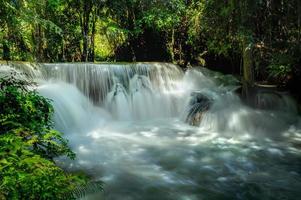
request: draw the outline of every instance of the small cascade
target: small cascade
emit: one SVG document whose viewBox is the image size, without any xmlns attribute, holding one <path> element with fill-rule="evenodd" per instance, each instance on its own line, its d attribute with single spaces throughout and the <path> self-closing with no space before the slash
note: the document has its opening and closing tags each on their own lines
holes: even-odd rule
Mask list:
<svg viewBox="0 0 301 200">
<path fill-rule="evenodd" d="M 56 129 L 63 132 L 79 132 L 81 133 L 99 126 L 104 123 L 106 119 L 110 119 L 110 115 L 100 108 L 95 106 L 90 102 L 88 98 L 83 95 L 75 86 L 62 82 L 57 82 L 48 81 L 39 84 L 41 84 L 37 89 L 38 92 L 45 97 L 51 100 L 53 105 L 55 109 L 54 118 Z"/>
<path fill-rule="evenodd" d="M 233 109 L 232 105 L 238 105 L 242 106 L 238 97 L 232 92 L 239 87 L 239 83 L 234 77 L 230 77 L 223 75 L 219 73 L 213 72 L 203 68 L 195 68 L 187 71 L 183 79 L 183 87 L 188 89 L 188 95 L 186 92 L 185 96 L 190 96 L 186 99 L 184 115 L 184 120 L 190 124 L 195 126 L 196 125 L 209 130 L 217 130 L 221 128 L 224 129 L 227 124 L 227 116 L 231 113 Z"/>
<path fill-rule="evenodd" d="M 69 83 L 75 86 L 97 106 L 105 107 L 117 119 L 150 119 L 156 117 L 176 117 L 181 110 L 179 100 L 171 91 L 178 91 L 176 83 L 183 77 L 183 73 L 176 65 L 164 63 L 148 63 L 126 64 L 69 64 L 44 64 L 45 76 L 47 80 L 57 80 Z"/>
<path fill-rule="evenodd" d="M 105 107 L 118 119 L 122 119 L 126 120 L 127 119 L 131 119 L 130 108 L 130 100 L 128 96 L 127 92 L 123 85 L 120 83 L 115 83 L 113 86 L 112 91 L 108 93 L 108 94 L 105 101 Z"/>
<path fill-rule="evenodd" d="M 156 112 L 156 101 L 156 95 L 155 91 L 153 91 L 151 82 L 150 81 L 148 77 L 141 75 L 135 75 L 130 81 L 129 89 L 131 100 L 132 110 L 133 114 L 136 119 L 146 119 L 148 116 L 153 117 Z M 162 115 L 164 114 L 162 111 Z"/>
<path fill-rule="evenodd" d="M 258 91 L 255 95 L 255 105 L 258 109 L 269 110 L 280 110 L 286 112 L 297 114 L 298 110 L 294 101 L 287 93 L 278 91 Z"/>
<path fill-rule="evenodd" d="M 44 79 L 43 72 L 43 67 L 39 66 L 41 65 L 36 63 L 18 62 L 8 62 L 4 64 L 2 63 L 0 63 L 0 75 L 2 75 L 12 73 L 16 74 L 17 73 L 18 75 L 25 76 L 28 78 L 36 80 L 39 79 Z"/>
<path fill-rule="evenodd" d="M 81 63 L 58 63 L 54 64 L 43 64 L 43 68 L 46 70 L 45 75 L 47 79 L 54 79 L 69 83 L 74 85 L 95 103 L 98 104 L 102 104 L 108 93 L 112 90 L 117 78 L 119 83 L 121 83 L 128 90 L 130 80 L 136 75 L 143 75 L 149 78 L 152 83 L 156 86 L 156 88 L 161 90 L 166 87 L 171 88 L 173 80 L 177 80 L 181 77 L 183 73 L 176 65 L 165 63 L 139 63 L 135 64 L 131 63 L 121 64 L 103 64 Z"/>
</svg>

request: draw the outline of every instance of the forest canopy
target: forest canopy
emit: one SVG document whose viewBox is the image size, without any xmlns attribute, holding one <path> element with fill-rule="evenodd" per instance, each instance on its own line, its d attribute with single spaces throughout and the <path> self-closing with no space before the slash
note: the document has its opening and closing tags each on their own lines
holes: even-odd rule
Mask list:
<svg viewBox="0 0 301 200">
<path fill-rule="evenodd" d="M 0 54 L 3 60 L 12 60 L 46 62 L 58 62 L 131 61 L 162 61 L 173 62 L 185 67 L 190 64 L 213 66 L 222 71 L 239 74 L 247 74 L 246 80 L 267 80 L 285 85 L 292 76 L 300 76 L 299 65 L 300 67 L 301 37 L 301 4 L 299 0 L 229 0 L 225 1 L 213 0 L 76 0 L 1 0 L 0 5 Z"/>
</svg>

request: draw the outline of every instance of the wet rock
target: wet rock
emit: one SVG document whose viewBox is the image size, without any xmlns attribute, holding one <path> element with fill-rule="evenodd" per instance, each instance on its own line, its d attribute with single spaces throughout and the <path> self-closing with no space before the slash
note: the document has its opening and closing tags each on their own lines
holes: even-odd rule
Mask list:
<svg viewBox="0 0 301 200">
<path fill-rule="evenodd" d="M 204 113 L 206 113 L 209 109 L 211 107 L 213 100 L 201 92 L 193 92 L 192 94 L 191 92 L 190 100 L 188 106 L 188 110 L 187 115 L 185 120 L 186 122 L 187 123 L 193 126 L 199 126 L 202 120 Z"/>
</svg>

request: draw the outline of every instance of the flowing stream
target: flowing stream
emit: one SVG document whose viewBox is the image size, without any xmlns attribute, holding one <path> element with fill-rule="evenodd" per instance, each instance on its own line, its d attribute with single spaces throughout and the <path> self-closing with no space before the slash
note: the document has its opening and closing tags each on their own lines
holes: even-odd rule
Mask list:
<svg viewBox="0 0 301 200">
<path fill-rule="evenodd" d="M 109 64 L 87 64 L 56 63 L 58 64 L 23 65 L 11 64 L 10 66 L 0 65 L 0 74 L 12 67 L 25 73 L 39 83 L 38 90 L 42 95 L 52 100 L 55 110 L 55 127 L 64 133 L 77 155 L 77 159 L 72 161 L 62 158 L 56 161 L 69 170 L 84 170 L 96 179 L 105 182 L 105 191 L 90 195 L 85 199 L 128 200 L 191 200 L 214 199 L 297 199 L 301 197 L 301 122 L 294 101 L 286 94 L 258 94 L 259 110 L 244 105 L 234 92 L 239 86 L 238 81 L 230 75 L 225 76 L 202 68 L 188 69 L 185 73 L 175 65 L 163 63 Z M 190 126 L 186 119 L 195 119 L 197 112 L 202 121 L 196 126 Z M 202 99 L 209 100 L 206 109 Z"/>
</svg>

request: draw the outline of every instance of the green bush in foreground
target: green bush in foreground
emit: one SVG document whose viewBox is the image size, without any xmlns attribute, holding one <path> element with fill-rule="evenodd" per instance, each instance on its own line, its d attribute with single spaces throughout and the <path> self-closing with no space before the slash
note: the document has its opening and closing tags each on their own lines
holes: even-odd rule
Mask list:
<svg viewBox="0 0 301 200">
<path fill-rule="evenodd" d="M 18 132 L 12 132 L 0 136 L 0 178 L 1 176 L 0 185 L 0 198 L 9 199 L 64 199 L 66 195 L 72 192 L 77 186 L 86 184 L 86 179 L 82 176 L 73 175 L 66 173 L 61 169 L 55 165 L 55 163 L 42 157 L 39 155 L 34 153 L 30 150 L 32 146 L 32 141 L 30 140 L 25 142 Z"/>
<path fill-rule="evenodd" d="M 37 94 L 37 92 L 28 88 L 33 86 L 33 84 L 25 80 L 15 78 L 11 75 L 0 79 L 0 200 L 5 199 L 73 199 L 74 195 L 73 192 L 78 190 L 87 186 L 88 180 L 86 176 L 79 174 L 71 174 L 64 171 L 54 163 L 53 158 L 59 156 L 67 156 L 73 160 L 76 156 L 67 145 L 67 141 L 62 137 L 61 133 L 52 129 L 52 123 L 51 118 L 53 113 L 53 109 L 49 100 Z"/>
</svg>

